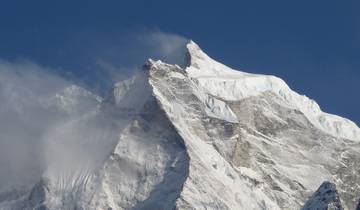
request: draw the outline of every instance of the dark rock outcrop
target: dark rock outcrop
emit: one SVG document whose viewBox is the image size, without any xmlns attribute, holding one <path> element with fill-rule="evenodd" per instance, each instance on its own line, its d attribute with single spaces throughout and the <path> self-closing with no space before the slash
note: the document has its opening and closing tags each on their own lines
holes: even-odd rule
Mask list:
<svg viewBox="0 0 360 210">
<path fill-rule="evenodd" d="M 345 209 L 342 206 L 338 192 L 336 188 L 336 185 L 330 182 L 326 181 L 327 182 L 323 182 L 316 192 L 311 196 L 305 204 L 302 210 L 341 210 Z"/>
<path fill-rule="evenodd" d="M 360 210 L 360 198 L 357 206 L 355 210 Z"/>
</svg>

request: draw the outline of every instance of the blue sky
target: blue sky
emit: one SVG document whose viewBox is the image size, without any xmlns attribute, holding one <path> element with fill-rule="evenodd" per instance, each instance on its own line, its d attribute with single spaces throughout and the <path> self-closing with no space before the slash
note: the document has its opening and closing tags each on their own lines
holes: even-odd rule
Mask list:
<svg viewBox="0 0 360 210">
<path fill-rule="evenodd" d="M 25 59 L 47 67 L 58 73 L 80 80 L 89 85 L 100 78 L 99 68 L 104 65 L 113 67 L 119 75 L 126 75 L 132 67 L 142 64 L 148 56 L 161 58 L 165 54 L 154 49 L 159 44 L 158 37 L 151 37 L 155 34 L 170 34 L 166 39 L 167 43 L 181 42 L 182 37 L 194 40 L 212 57 L 234 68 L 256 73 L 271 74 L 281 77 L 295 90 L 316 100 L 325 111 L 346 117 L 360 124 L 360 58 L 360 2 L 351 0 L 343 1 L 327 0 L 307 1 L 270 1 L 266 0 L 232 1 L 187 1 L 164 1 L 138 0 L 126 1 L 115 0 L 99 1 L 48 1 L 43 0 L 33 1 L 3 0 L 0 5 L 0 59 L 18 63 Z"/>
</svg>

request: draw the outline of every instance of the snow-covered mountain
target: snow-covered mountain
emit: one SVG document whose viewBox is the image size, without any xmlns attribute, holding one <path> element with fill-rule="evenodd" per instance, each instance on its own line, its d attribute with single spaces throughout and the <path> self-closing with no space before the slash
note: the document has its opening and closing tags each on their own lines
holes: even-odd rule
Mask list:
<svg viewBox="0 0 360 210">
<path fill-rule="evenodd" d="M 72 86 L 57 94 L 47 102 L 69 114 L 82 108 L 82 101 L 86 99 L 86 106 L 80 117 L 62 122 L 46 133 L 48 165 L 39 179 L 30 189 L 14 188 L 0 194 L 0 209 L 102 209 L 123 210 L 128 209 L 143 210 L 204 209 L 256 210 L 263 209 L 326 209 L 332 206 L 347 209 L 356 209 L 360 195 L 360 129 L 351 121 L 338 116 L 324 113 L 316 102 L 291 90 L 283 80 L 273 76 L 250 74 L 232 69 L 212 59 L 192 41 L 187 44 L 186 67 L 150 60 L 131 79 L 115 84 L 112 94 L 104 100 L 83 89 Z"/>
</svg>

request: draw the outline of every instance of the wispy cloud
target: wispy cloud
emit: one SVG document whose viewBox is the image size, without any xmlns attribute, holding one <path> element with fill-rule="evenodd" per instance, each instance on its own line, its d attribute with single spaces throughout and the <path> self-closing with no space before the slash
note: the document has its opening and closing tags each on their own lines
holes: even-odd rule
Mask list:
<svg viewBox="0 0 360 210">
<path fill-rule="evenodd" d="M 186 44 L 189 40 L 181 36 L 174 34 L 168 34 L 158 31 L 157 32 L 153 32 L 145 35 L 141 34 L 138 38 L 144 46 L 150 49 L 148 56 L 154 56 L 153 59 L 159 59 L 172 64 L 176 64 L 181 65 L 184 63 L 185 49 Z"/>
<path fill-rule="evenodd" d="M 82 89 L 71 90 L 75 83 L 93 90 L 102 89 L 98 92 L 108 92 L 113 83 L 128 77 L 135 71 L 149 58 L 160 59 L 167 62 L 181 64 L 184 54 L 186 39 L 177 35 L 163 33 L 159 31 L 133 33 L 118 37 L 119 41 L 114 42 L 120 44 L 112 47 L 110 42 L 98 47 L 100 53 L 93 53 L 94 62 L 93 70 L 97 73 L 91 73 L 90 80 L 84 81 L 82 77 L 86 72 L 70 72 L 71 78 L 59 76 L 59 71 L 52 68 L 47 68 L 29 61 L 14 62 L 0 61 L 0 174 L 0 192 L 12 185 L 30 185 L 37 181 L 45 171 L 51 172 L 52 168 L 57 170 L 68 169 L 69 173 L 75 173 L 80 163 L 87 161 L 89 165 L 97 164 L 109 153 L 116 142 L 121 128 L 120 123 L 115 123 L 105 115 L 95 113 L 93 107 L 97 107 L 97 98 L 89 92 Z M 71 113 L 65 106 L 76 106 Z"/>
<path fill-rule="evenodd" d="M 48 106 L 46 102 L 51 97 L 58 91 L 70 83 L 69 82 L 48 72 L 50 70 L 29 62 L 23 62 L 15 64 L 2 61 L 0 63 L 0 102 L 1 100 L 0 112 L 0 188 L 15 183 L 23 184 L 38 178 L 39 174 L 41 173 L 43 161 L 41 158 L 41 141 L 42 135 L 45 130 L 59 119 L 59 113 L 55 112 L 54 108 Z"/>
<path fill-rule="evenodd" d="M 157 60 L 161 60 L 173 64 L 184 65 L 185 46 L 188 41 L 188 39 L 178 35 L 164 33 L 158 30 L 143 30 L 145 31 L 138 32 L 132 31 L 125 34 L 120 34 L 116 37 L 112 37 L 112 42 L 102 42 L 100 46 L 96 49 L 102 49 L 93 55 L 100 80 L 106 84 L 99 84 L 99 86 L 108 86 L 110 81 L 112 83 L 117 80 L 121 80 L 127 77 L 133 73 L 133 71 L 138 69 L 150 58 Z"/>
</svg>

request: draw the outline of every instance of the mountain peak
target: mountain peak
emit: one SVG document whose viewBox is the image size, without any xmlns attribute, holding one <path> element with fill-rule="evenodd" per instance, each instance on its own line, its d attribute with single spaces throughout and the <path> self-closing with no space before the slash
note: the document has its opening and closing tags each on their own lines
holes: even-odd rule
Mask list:
<svg viewBox="0 0 360 210">
<path fill-rule="evenodd" d="M 360 196 L 360 187 L 357 183 L 360 177 L 356 170 L 360 167 L 360 129 L 349 120 L 322 112 L 316 102 L 291 90 L 283 80 L 274 76 L 246 73 L 232 69 L 208 56 L 195 42 L 191 41 L 186 45 L 188 64 L 185 69 L 175 65 L 149 59 L 142 70 L 135 73 L 133 77 L 115 84 L 112 94 L 108 99 L 99 101 L 94 108 L 77 118 L 70 118 L 48 130 L 44 135 L 49 142 L 45 145 L 46 153 L 46 170 L 37 185 L 18 196 L 13 191 L 0 194 L 0 210 L 61 209 L 112 209 L 116 210 L 131 209 L 211 209 L 215 210 L 236 209 L 275 209 L 310 209 L 334 207 L 341 209 L 341 205 L 354 209 Z M 71 87 L 65 91 L 67 97 L 57 97 L 69 104 L 84 104 L 74 102 L 88 100 L 79 88 Z M 314 196 L 303 206 L 308 194 L 315 191 Z M 322 185 L 317 192 L 316 187 Z"/>
<path fill-rule="evenodd" d="M 318 104 L 312 100 L 291 90 L 283 80 L 275 76 L 255 74 L 235 70 L 209 57 L 195 42 L 191 41 L 187 45 L 187 58 L 188 64 L 185 70 L 190 78 L 195 78 L 204 89 L 209 93 L 224 100 L 231 101 L 238 101 L 248 97 L 262 94 L 269 91 L 277 95 L 289 104 L 298 109 L 317 127 L 323 131 L 334 136 L 359 141 L 360 131 L 356 124 L 344 118 L 322 112 Z"/>
<path fill-rule="evenodd" d="M 223 64 L 218 62 L 206 54 L 194 41 L 190 40 L 186 46 L 187 50 L 185 57 L 185 64 L 187 73 L 192 77 L 238 77 L 236 78 L 246 75 L 246 73 L 240 71 L 234 70 L 227 66 Z"/>
<path fill-rule="evenodd" d="M 187 50 L 186 55 L 186 66 L 193 66 L 197 68 L 199 68 L 198 63 L 197 61 L 200 60 L 204 61 L 210 59 L 210 57 L 205 54 L 201 49 L 194 41 L 190 40 L 188 44 L 186 46 Z"/>
</svg>

